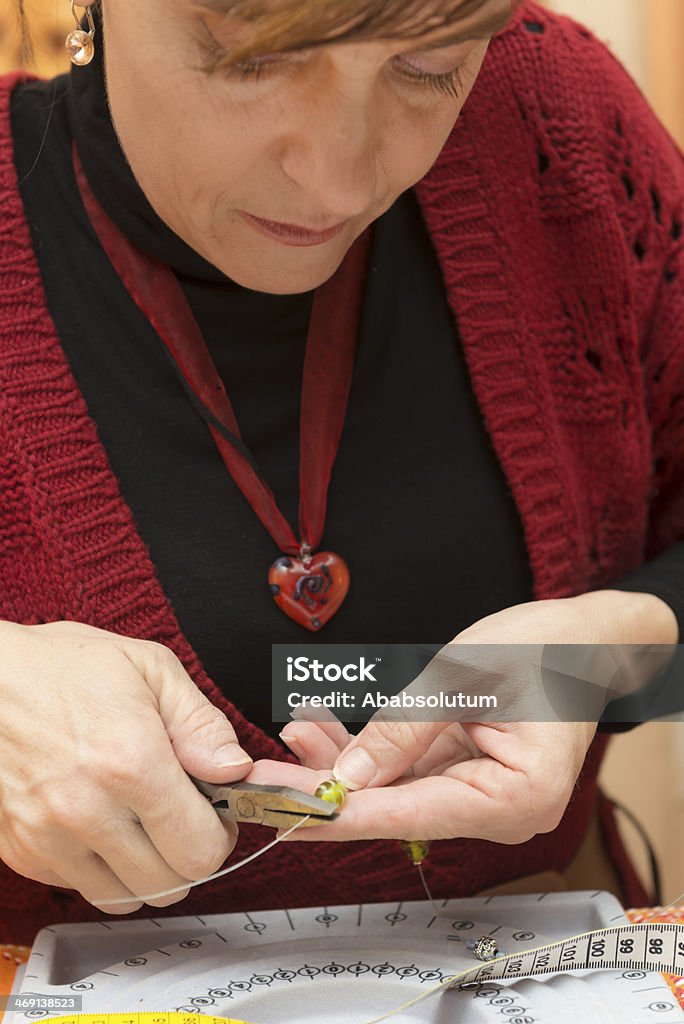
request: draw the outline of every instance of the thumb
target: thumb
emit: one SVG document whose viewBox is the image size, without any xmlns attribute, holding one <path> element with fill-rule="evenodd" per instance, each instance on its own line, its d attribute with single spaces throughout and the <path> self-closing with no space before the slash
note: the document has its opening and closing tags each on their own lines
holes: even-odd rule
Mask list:
<svg viewBox="0 0 684 1024">
<path fill-rule="evenodd" d="M 223 712 L 209 701 L 192 680 L 177 657 L 163 645 L 146 642 L 144 651 L 139 648 L 135 653 L 145 679 L 157 699 L 159 713 L 178 760 L 186 772 L 202 780 L 212 782 L 229 782 L 243 778 L 252 767 L 252 759 L 240 746 L 233 727 Z"/>
<path fill-rule="evenodd" d="M 384 786 L 398 779 L 427 752 L 436 738 L 447 726 L 449 722 L 422 722 L 370 721 L 338 757 L 333 768 L 334 777 L 348 788 L 354 790 L 372 786 Z"/>
</svg>

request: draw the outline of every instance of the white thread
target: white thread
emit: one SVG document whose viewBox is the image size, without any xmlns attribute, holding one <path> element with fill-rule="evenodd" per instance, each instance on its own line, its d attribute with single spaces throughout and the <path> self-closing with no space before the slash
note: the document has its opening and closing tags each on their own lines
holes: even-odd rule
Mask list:
<svg viewBox="0 0 684 1024">
<path fill-rule="evenodd" d="M 658 908 L 649 916 L 643 919 L 643 921 L 638 923 L 645 923 L 665 914 L 670 910 L 679 904 L 684 901 L 684 892 L 682 892 L 670 903 L 664 907 Z"/>
<path fill-rule="evenodd" d="M 670 903 L 663 907 L 654 908 L 652 913 L 648 916 L 644 917 L 639 923 L 646 923 L 656 918 L 664 915 L 670 910 L 684 902 L 684 892 L 682 892 Z M 429 888 L 423 869 L 422 865 L 417 865 L 420 877 L 425 893 L 437 916 L 451 916 L 443 914 L 437 906 Z"/>
<path fill-rule="evenodd" d="M 398 1006 L 379 1017 L 363 1022 L 363 1024 L 380 1024 L 399 1013 L 413 1007 L 419 1003 L 445 989 L 445 985 L 451 983 L 473 970 L 470 967 L 467 971 L 447 977 L 434 987 L 423 992 L 409 1001 Z M 656 918 L 661 916 L 684 900 L 684 891 L 676 899 L 666 906 L 658 909 L 638 924 L 644 924 Z M 446 916 L 436 905 L 430 890 L 421 865 L 417 865 L 422 884 L 430 903 L 438 916 Z M 596 929 L 588 933 L 583 933 L 588 935 L 597 934 L 605 929 Z M 497 959 L 504 960 L 507 956 L 501 955 Z M 554 945 L 563 940 L 554 940 Z"/>
<path fill-rule="evenodd" d="M 440 910 L 437 906 L 434 900 L 428 885 L 422 865 L 418 863 L 417 867 L 423 888 L 429 901 L 431 904 L 434 911 L 437 916 L 443 916 Z"/>
<path fill-rule="evenodd" d="M 302 825 L 309 820 L 310 814 L 295 823 L 291 828 L 259 850 L 234 865 L 210 875 L 204 878 L 162 891 L 141 896 L 134 896 L 97 901 L 91 901 L 95 906 L 100 907 L 125 904 L 138 900 L 147 901 L 186 891 L 188 889 L 229 874 L 243 867 L 264 854 L 278 844 Z"/>
</svg>

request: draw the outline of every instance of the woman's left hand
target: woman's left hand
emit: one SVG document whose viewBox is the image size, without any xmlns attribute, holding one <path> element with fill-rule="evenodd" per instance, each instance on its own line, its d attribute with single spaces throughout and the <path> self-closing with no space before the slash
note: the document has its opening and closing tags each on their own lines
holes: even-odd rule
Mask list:
<svg viewBox="0 0 684 1024">
<path fill-rule="evenodd" d="M 436 736 L 434 723 L 371 723 L 344 747 L 329 737 L 330 724 L 296 721 L 297 749 L 301 750 L 303 767 L 258 761 L 246 782 L 277 782 L 309 792 L 332 775 L 332 763 L 342 762 L 341 751 L 370 750 L 382 766 L 366 788 L 349 794 L 342 814 L 333 824 L 296 830 L 287 841 L 332 841 L 385 838 L 406 839 L 481 838 L 514 845 L 556 827 L 567 804 L 596 727 L 588 724 L 545 723 L 486 725 L 442 723 Z M 403 775 L 403 765 L 412 760 L 411 775 Z M 326 769 L 314 768 L 325 760 L 331 765 Z"/>
<path fill-rule="evenodd" d="M 283 738 L 301 761 L 301 766 L 258 761 L 248 778 L 250 782 L 275 782 L 310 792 L 333 773 L 352 789 L 342 814 L 333 824 L 295 831 L 288 841 L 308 841 L 386 838 L 403 839 L 477 838 L 515 845 L 556 827 L 563 816 L 596 729 L 596 722 L 527 722 L 481 723 L 372 721 L 354 738 L 339 721 L 313 722 L 298 719 L 284 728 Z M 599 590 L 579 597 L 535 602 L 510 608 L 488 617 L 459 634 L 453 645 L 510 645 L 512 653 L 516 644 L 676 644 L 677 622 L 670 608 L 656 596 Z"/>
</svg>

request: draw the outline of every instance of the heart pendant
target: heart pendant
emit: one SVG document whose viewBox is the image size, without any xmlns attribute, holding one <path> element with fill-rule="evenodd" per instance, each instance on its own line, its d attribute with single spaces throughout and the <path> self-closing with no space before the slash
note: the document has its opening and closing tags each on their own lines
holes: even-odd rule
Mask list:
<svg viewBox="0 0 684 1024">
<path fill-rule="evenodd" d="M 338 610 L 349 592 L 350 576 L 348 567 L 341 557 L 331 552 L 319 552 L 305 561 L 301 558 L 286 556 L 281 557 L 271 566 L 268 577 L 269 588 L 277 606 L 297 623 L 314 632 L 320 630 Z"/>
</svg>

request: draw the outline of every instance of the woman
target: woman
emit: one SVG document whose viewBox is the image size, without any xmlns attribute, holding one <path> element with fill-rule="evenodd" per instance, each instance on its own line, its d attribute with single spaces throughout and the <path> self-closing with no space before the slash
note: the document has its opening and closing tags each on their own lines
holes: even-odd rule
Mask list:
<svg viewBox="0 0 684 1024">
<path fill-rule="evenodd" d="M 684 426 L 681 156 L 618 65 L 582 28 L 531 5 L 513 14 L 508 0 L 356 2 L 105 0 L 92 37 L 69 40 L 76 60 L 94 60 L 49 83 L 11 75 L 0 88 L 2 203 L 0 330 L 2 722 L 0 726 L 2 903 L 6 937 L 25 942 L 47 921 L 97 918 L 96 902 L 132 897 L 112 911 L 139 910 L 141 897 L 218 869 L 235 842 L 185 774 L 216 782 L 242 778 L 310 787 L 333 770 L 355 789 L 340 821 L 309 839 L 443 838 L 430 857 L 434 893 L 456 896 L 543 871 L 563 872 L 583 848 L 597 807 L 596 776 L 606 737 L 594 738 L 597 723 L 413 728 L 400 734 L 370 726 L 352 741 L 341 727 L 292 722 L 282 736 L 302 764 L 285 755 L 268 712 L 270 644 L 303 642 L 323 628 L 323 642 L 401 642 L 424 638 L 492 643 L 676 643 L 684 605 Z M 307 904 L 337 900 L 419 898 L 421 890 L 396 842 L 326 843 L 282 847 L 228 882 L 197 888 L 169 914 Z M 265 572 L 280 552 L 300 586 L 315 570 L 340 607 L 330 619 L 290 620 L 269 596 Z M 295 615 L 293 582 L 281 560 L 269 572 L 271 591 Z M 239 850 L 263 846 L 263 830 L 243 828 Z M 340 552 L 353 583 L 344 604 L 344 571 L 320 549 Z M 641 898 L 624 873 L 626 899 Z"/>
</svg>

